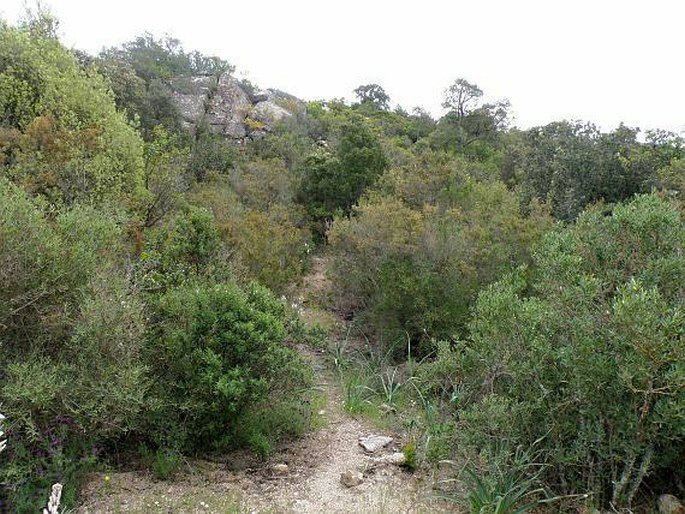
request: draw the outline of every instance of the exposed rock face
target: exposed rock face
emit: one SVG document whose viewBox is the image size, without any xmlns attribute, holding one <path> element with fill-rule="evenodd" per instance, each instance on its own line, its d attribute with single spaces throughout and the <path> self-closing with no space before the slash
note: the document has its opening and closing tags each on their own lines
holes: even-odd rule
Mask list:
<svg viewBox="0 0 685 514">
<path fill-rule="evenodd" d="M 252 112 L 252 118 L 267 125 L 273 125 L 273 124 L 291 116 L 291 112 L 271 101 L 267 100 L 266 101 L 262 101 L 256 104 Z"/>
<path fill-rule="evenodd" d="M 215 77 L 209 76 L 198 76 L 189 78 L 183 77 L 172 80 L 172 96 L 179 110 L 187 128 L 191 128 L 204 116 L 205 110 L 205 101 L 209 97 L 210 93 L 216 86 L 217 81 Z"/>
<path fill-rule="evenodd" d="M 212 131 L 234 139 L 241 139 L 245 137 L 247 133 L 244 122 L 252 106 L 249 98 L 247 94 L 240 86 L 237 80 L 227 74 L 223 74 L 219 80 L 216 91 L 211 98 L 209 108 L 206 114 L 206 118 Z"/>
<path fill-rule="evenodd" d="M 226 72 L 218 78 L 209 76 L 181 77 L 174 79 L 171 84 L 173 97 L 187 127 L 191 130 L 204 121 L 213 132 L 235 140 L 258 139 L 273 129 L 274 124 L 304 111 L 304 103 L 291 95 L 277 90 L 269 89 L 262 91 L 247 91 L 240 82 Z"/>
</svg>

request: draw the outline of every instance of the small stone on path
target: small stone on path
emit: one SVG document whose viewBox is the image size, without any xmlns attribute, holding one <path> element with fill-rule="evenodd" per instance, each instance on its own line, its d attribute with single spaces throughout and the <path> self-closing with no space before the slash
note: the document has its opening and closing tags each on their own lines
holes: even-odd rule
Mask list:
<svg viewBox="0 0 685 514">
<path fill-rule="evenodd" d="M 379 460 L 383 463 L 395 465 L 400 466 L 404 465 L 406 462 L 406 456 L 402 452 L 398 452 L 382 457 Z"/>
<path fill-rule="evenodd" d="M 384 403 L 379 406 L 379 410 L 385 415 L 387 415 L 395 411 L 395 409 L 391 406 Z"/>
<path fill-rule="evenodd" d="M 272 466 L 272 471 L 277 475 L 285 475 L 288 473 L 289 469 L 288 465 L 283 463 L 279 463 Z"/>
<path fill-rule="evenodd" d="M 373 435 L 368 436 L 359 438 L 359 445 L 363 447 L 366 452 L 370 453 L 374 453 L 388 445 L 393 442 L 393 438 L 387 436 Z"/>
<path fill-rule="evenodd" d="M 340 479 L 341 483 L 346 487 L 350 488 L 359 485 L 363 482 L 363 474 L 357 471 L 348 470 L 340 474 Z"/>
<path fill-rule="evenodd" d="M 668 494 L 664 494 L 658 497 L 658 506 L 660 514 L 685 514 L 685 507 L 675 496 Z"/>
</svg>

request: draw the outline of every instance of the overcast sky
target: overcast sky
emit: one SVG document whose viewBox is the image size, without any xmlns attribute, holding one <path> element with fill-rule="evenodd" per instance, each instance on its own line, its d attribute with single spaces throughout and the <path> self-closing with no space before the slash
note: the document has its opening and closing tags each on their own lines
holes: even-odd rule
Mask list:
<svg viewBox="0 0 685 514">
<path fill-rule="evenodd" d="M 352 90 L 361 84 L 379 83 L 391 97 L 391 103 L 409 109 L 419 105 L 440 116 L 443 90 L 458 77 L 478 84 L 490 100 L 509 98 L 518 127 L 530 127 L 565 118 L 593 121 L 608 131 L 621 122 L 644 129 L 663 128 L 679 132 L 685 129 L 685 0 L 468 0 L 394 0 L 240 0 L 44 0 L 59 19 L 63 43 L 95 54 L 104 46 L 118 45 L 146 31 L 159 36 L 167 33 L 181 40 L 185 48 L 219 56 L 238 66 L 238 73 L 262 87 L 275 87 L 305 99 L 353 98 Z M 23 11 L 23 0 L 0 0 L 0 16 L 14 23 Z"/>
</svg>

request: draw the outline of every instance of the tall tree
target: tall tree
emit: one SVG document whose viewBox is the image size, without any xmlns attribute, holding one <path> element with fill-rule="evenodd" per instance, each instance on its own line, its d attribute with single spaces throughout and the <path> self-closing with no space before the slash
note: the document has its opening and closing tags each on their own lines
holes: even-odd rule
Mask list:
<svg viewBox="0 0 685 514">
<path fill-rule="evenodd" d="M 453 84 L 445 91 L 445 98 L 443 103 L 443 107 L 448 109 L 456 115 L 458 119 L 464 118 L 474 108 L 478 101 L 483 95 L 483 91 L 475 84 L 473 84 L 462 78 L 455 80 Z"/>
<path fill-rule="evenodd" d="M 376 84 L 369 84 L 365 85 L 361 85 L 353 91 L 361 104 L 369 104 L 374 106 L 381 110 L 388 110 L 390 97 L 380 85 Z"/>
</svg>

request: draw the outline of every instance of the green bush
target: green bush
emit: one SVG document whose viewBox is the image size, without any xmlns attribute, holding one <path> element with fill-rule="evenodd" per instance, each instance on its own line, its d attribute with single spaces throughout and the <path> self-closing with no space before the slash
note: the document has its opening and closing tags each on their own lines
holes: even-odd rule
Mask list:
<svg viewBox="0 0 685 514">
<path fill-rule="evenodd" d="M 242 420 L 254 413 L 265 400 L 275 409 L 287 402 L 304 398 L 310 379 L 309 371 L 295 352 L 283 344 L 286 337 L 286 307 L 263 288 L 256 285 L 243 292 L 234 284 L 220 284 L 215 286 L 190 286 L 174 289 L 161 296 L 156 306 L 147 340 L 147 354 L 159 404 L 152 417 L 149 432 L 157 445 L 167 445 L 180 451 L 214 450 L 239 445 Z"/>
<path fill-rule="evenodd" d="M 573 226 L 548 235 L 538 249 L 533 269 L 509 276 L 480 295 L 470 327 L 471 339 L 460 348 L 459 361 L 463 392 L 458 428 L 463 443 L 485 454 L 496 455 L 502 445 L 511 448 L 537 446 L 546 465 L 542 476 L 553 490 L 566 494 L 590 493 L 596 503 L 627 506 L 646 477 L 656 486 L 675 477 L 684 466 L 685 434 L 683 392 L 685 388 L 685 319 L 683 312 L 685 273 L 685 223 L 674 206 L 652 194 L 615 207 L 608 216 L 600 207 L 584 212 Z"/>
<path fill-rule="evenodd" d="M 192 195 L 193 203 L 203 206 L 213 212 L 221 239 L 230 250 L 230 264 L 248 280 L 255 280 L 277 292 L 282 292 L 303 275 L 308 259 L 308 253 L 311 247 L 309 230 L 300 222 L 304 217 L 301 207 L 294 205 L 289 191 L 291 179 L 278 176 L 288 172 L 273 162 L 261 162 L 238 169 L 231 176 L 230 181 L 216 176 L 196 189 Z M 259 181 L 253 175 L 262 177 L 268 184 Z"/>
<path fill-rule="evenodd" d="M 135 130 L 117 110 L 102 76 L 81 67 L 73 54 L 52 37 L 47 37 L 27 28 L 16 28 L 0 23 L 0 118 L 1 122 L 0 139 L 1 169 L 18 184 L 58 205 L 80 201 L 129 200 L 139 197 L 143 191 L 143 169 L 142 140 Z"/>
<path fill-rule="evenodd" d="M 12 421 L 7 431 L 12 442 L 4 455 L 7 463 L 0 471 L 0 495 L 13 512 L 33 511 L 45 500 L 53 482 L 65 483 L 64 499 L 68 506 L 75 496 L 79 475 L 95 462 L 94 450 L 136 428 L 146 401 L 147 383 L 139 352 L 144 323 L 142 304 L 129 292 L 119 258 L 121 231 L 116 222 L 116 214 L 79 206 L 50 217 L 43 213 L 44 203 L 30 200 L 22 191 L 0 180 L 0 278 L 4 284 L 0 291 L 0 378 L 0 401 Z"/>
<path fill-rule="evenodd" d="M 444 200 L 437 205 L 426 203 L 417 209 L 394 197 L 373 196 L 361 202 L 353 217 L 336 219 L 329 237 L 333 258 L 331 271 L 338 309 L 356 313 L 388 344 L 405 350 L 409 338 L 415 355 L 425 355 L 432 350 L 430 341 L 449 338 L 463 333 L 471 305 L 480 288 L 494 281 L 516 264 L 528 261 L 530 244 L 537 239 L 549 222 L 543 214 L 525 218 L 520 215 L 516 198 L 500 183 L 482 183 L 466 180 L 459 185 L 447 176 L 442 186 Z"/>
</svg>

